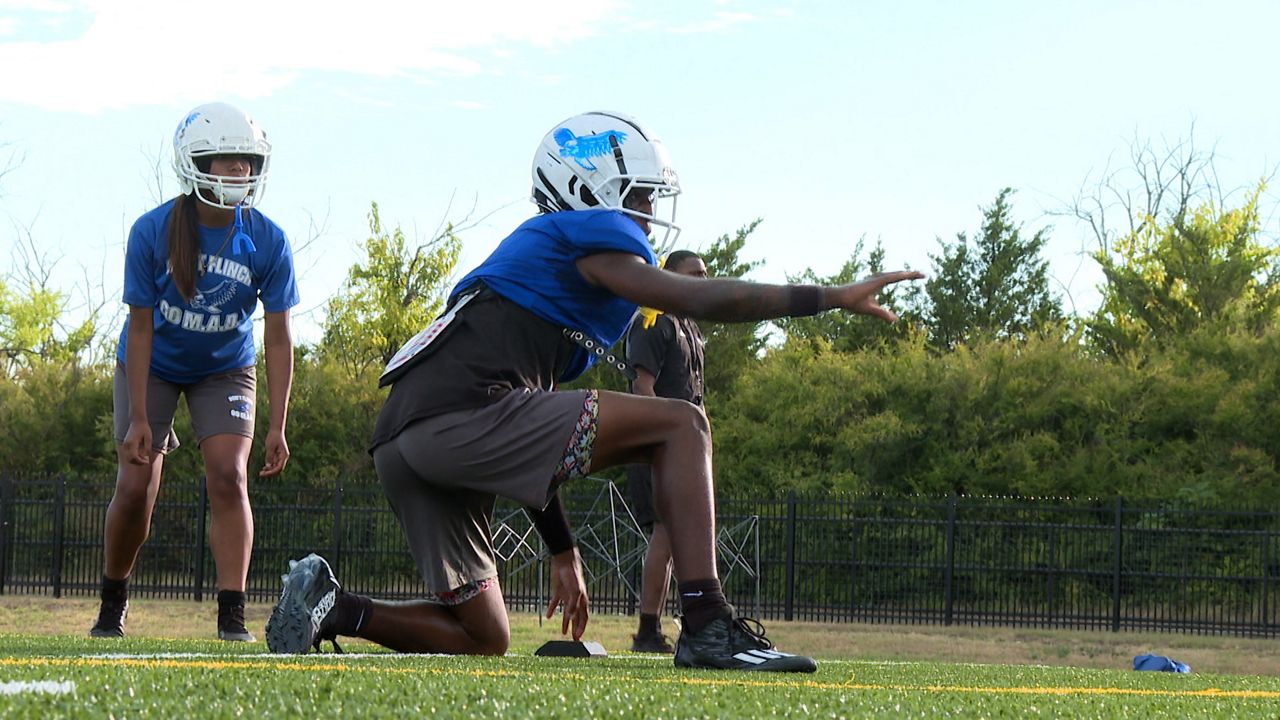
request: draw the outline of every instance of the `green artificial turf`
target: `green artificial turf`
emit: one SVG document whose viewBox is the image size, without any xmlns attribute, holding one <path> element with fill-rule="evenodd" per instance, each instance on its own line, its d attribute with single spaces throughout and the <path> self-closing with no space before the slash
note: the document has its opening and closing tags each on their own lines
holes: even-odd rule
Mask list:
<svg viewBox="0 0 1280 720">
<path fill-rule="evenodd" d="M 669 658 L 621 653 L 602 659 L 537 658 L 526 652 L 501 658 L 468 658 L 377 654 L 280 657 L 266 654 L 264 643 L 241 645 L 192 640 L 127 639 L 104 642 L 85 638 L 0 635 L 0 689 L 0 718 L 92 718 L 372 717 L 561 718 L 974 717 L 1226 717 L 1280 717 L 1280 677 L 1184 675 L 1030 666 L 969 665 L 826 660 L 812 676 L 675 670 Z M 36 681 L 74 684 L 74 692 L 54 694 L 12 689 Z"/>
</svg>

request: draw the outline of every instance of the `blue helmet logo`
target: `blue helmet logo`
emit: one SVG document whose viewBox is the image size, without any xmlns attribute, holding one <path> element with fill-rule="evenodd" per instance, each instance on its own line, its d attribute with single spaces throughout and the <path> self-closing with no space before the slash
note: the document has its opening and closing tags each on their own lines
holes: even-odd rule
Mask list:
<svg viewBox="0 0 1280 720">
<path fill-rule="evenodd" d="M 183 131 L 187 129 L 195 120 L 199 118 L 202 114 L 198 109 L 190 113 L 179 125 L 175 131 L 173 140 L 175 145 L 176 144 Z"/>
<path fill-rule="evenodd" d="M 573 132 L 566 128 L 559 128 L 554 132 L 553 137 L 559 147 L 560 157 L 574 160 L 579 167 L 594 172 L 597 168 L 590 158 L 606 156 L 612 152 L 614 146 L 619 145 L 627 138 L 627 133 L 615 130 L 610 130 L 600 133 L 583 136 L 575 136 Z"/>
</svg>

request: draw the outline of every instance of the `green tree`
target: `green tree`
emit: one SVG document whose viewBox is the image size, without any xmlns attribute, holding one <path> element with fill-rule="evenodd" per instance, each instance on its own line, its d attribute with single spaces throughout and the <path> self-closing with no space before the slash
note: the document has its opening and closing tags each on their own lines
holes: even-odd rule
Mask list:
<svg viewBox="0 0 1280 720">
<path fill-rule="evenodd" d="M 840 353 L 791 345 L 770 352 L 748 372 L 732 402 L 723 407 L 715 426 L 718 490 L 747 494 L 775 494 L 786 489 L 853 492 L 1097 498 L 1118 495 L 1138 501 L 1207 503 L 1266 508 L 1280 501 L 1280 473 L 1275 451 L 1280 445 L 1280 331 L 1273 327 L 1259 335 L 1204 327 L 1164 347 L 1154 347 L 1143 359 L 1106 357 L 1090 351 L 1076 333 L 1040 332 L 1018 342 L 983 338 L 940 354 L 915 337 L 887 347 Z"/>
<path fill-rule="evenodd" d="M 18 370 L 39 363 L 76 363 L 93 344 L 96 334 L 96 313 L 79 323 L 68 326 L 63 322 L 68 307 L 68 296 L 64 293 L 30 281 L 23 291 L 15 291 L 0 277 L 0 357 L 4 363 L 4 373 L 12 377 Z"/>
<path fill-rule="evenodd" d="M 933 277 L 925 283 L 925 291 L 928 301 L 923 314 L 933 346 L 951 348 L 979 337 L 1003 338 L 1025 338 L 1031 333 L 1063 320 L 1060 302 L 1049 290 L 1048 262 L 1039 256 L 1047 240 L 1047 230 L 1041 229 L 1029 238 L 1023 236 L 1020 226 L 1012 220 L 1009 200 L 1014 191 L 1009 187 L 999 192 L 993 205 L 983 210 L 984 220 L 980 233 L 971 247 L 966 233 L 959 233 L 955 244 L 942 243 L 941 256 L 930 256 L 934 264 Z"/>
<path fill-rule="evenodd" d="M 87 365 L 36 359 L 10 376 L 0 377 L 0 426 L 5 429 L 0 435 L 0 470 L 18 470 L 27 472 L 80 474 L 98 471 L 114 476 L 115 454 L 111 436 L 112 364 Z"/>
<path fill-rule="evenodd" d="M 1117 354 L 1135 349 L 1150 341 L 1161 342 L 1182 336 L 1203 325 L 1216 323 L 1257 333 L 1274 322 L 1280 303 L 1280 249 L 1266 246 L 1260 236 L 1258 203 L 1265 186 L 1260 183 L 1239 208 L 1225 209 L 1213 200 L 1175 214 L 1162 224 L 1151 217 L 1114 242 L 1110 251 L 1098 250 L 1094 255 L 1106 277 L 1101 305 L 1088 324 L 1093 339 L 1106 352 Z"/>
<path fill-rule="evenodd" d="M 369 215 L 370 235 L 363 243 L 366 259 L 352 266 L 340 292 L 327 302 L 323 336 L 319 346 L 321 353 L 336 360 L 354 374 L 359 375 L 371 368 L 381 368 L 405 342 L 431 321 L 442 309 L 458 259 L 461 243 L 450 222 L 438 236 L 411 248 L 399 226 L 389 233 L 382 227 L 377 204 L 373 202 Z"/>
<path fill-rule="evenodd" d="M 97 335 L 98 309 L 93 309 L 83 321 L 69 321 L 69 295 L 50 288 L 50 266 L 40 254 L 20 249 L 24 257 L 22 278 L 12 283 L 0 278 L 0 393 L 0 426 L 6 430 L 0 436 L 0 467 L 47 473 L 82 472 L 97 465 L 103 457 L 115 458 L 108 429 L 111 409 L 110 397 L 113 362 L 99 362 L 94 352 L 104 350 Z"/>
</svg>

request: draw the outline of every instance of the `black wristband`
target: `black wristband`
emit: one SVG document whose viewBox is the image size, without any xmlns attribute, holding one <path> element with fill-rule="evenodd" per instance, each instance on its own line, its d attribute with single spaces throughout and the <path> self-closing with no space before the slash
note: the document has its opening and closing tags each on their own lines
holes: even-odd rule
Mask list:
<svg viewBox="0 0 1280 720">
<path fill-rule="evenodd" d="M 793 317 L 809 316 L 814 315 L 826 309 L 824 301 L 824 290 L 821 286 L 813 285 L 790 285 L 788 316 Z"/>
<path fill-rule="evenodd" d="M 537 530 L 548 550 L 553 556 L 574 547 L 575 543 L 558 491 L 553 496 L 544 509 L 540 510 L 530 507 L 526 508 Z"/>
</svg>

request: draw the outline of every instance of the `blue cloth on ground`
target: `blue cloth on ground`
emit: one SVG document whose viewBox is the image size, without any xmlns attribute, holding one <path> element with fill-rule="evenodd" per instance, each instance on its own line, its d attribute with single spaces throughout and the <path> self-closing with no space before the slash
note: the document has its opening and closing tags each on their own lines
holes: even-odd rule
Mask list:
<svg viewBox="0 0 1280 720">
<path fill-rule="evenodd" d="M 1157 671 L 1183 673 L 1191 673 L 1189 665 L 1173 660 L 1169 657 L 1150 654 L 1140 654 L 1133 658 L 1134 670 L 1143 671 Z"/>
</svg>

